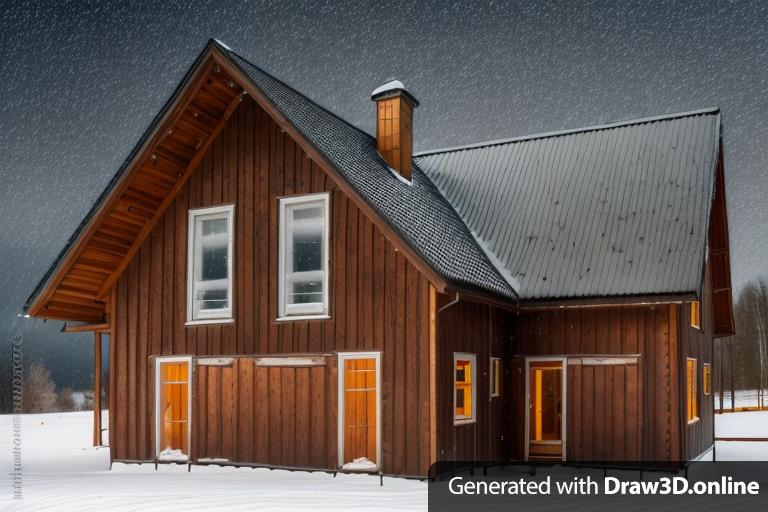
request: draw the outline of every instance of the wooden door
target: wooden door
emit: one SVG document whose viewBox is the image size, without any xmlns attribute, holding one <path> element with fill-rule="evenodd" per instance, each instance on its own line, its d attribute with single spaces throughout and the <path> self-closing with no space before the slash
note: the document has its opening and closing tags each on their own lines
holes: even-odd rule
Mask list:
<svg viewBox="0 0 768 512">
<path fill-rule="evenodd" d="M 534 361 L 529 363 L 528 381 L 529 391 L 528 437 L 528 459 L 561 459 L 563 454 L 564 422 L 563 361 Z"/>
<path fill-rule="evenodd" d="M 379 383 L 377 357 L 352 357 L 346 358 L 342 356 L 343 367 L 342 398 L 343 420 L 341 438 L 341 455 L 340 466 L 346 470 L 371 471 L 378 469 L 379 437 L 378 389 Z"/>
<path fill-rule="evenodd" d="M 189 436 L 190 432 L 189 415 L 190 408 L 189 399 L 189 381 L 190 365 L 189 360 L 180 361 L 176 360 L 170 361 L 157 360 L 157 434 L 158 438 L 157 447 L 157 456 L 159 460 L 183 461 L 189 458 Z"/>
</svg>

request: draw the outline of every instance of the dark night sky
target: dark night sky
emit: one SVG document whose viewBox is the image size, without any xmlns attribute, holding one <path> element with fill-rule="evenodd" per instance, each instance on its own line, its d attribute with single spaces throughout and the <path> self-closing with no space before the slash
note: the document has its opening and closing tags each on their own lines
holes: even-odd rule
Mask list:
<svg viewBox="0 0 768 512">
<path fill-rule="evenodd" d="M 415 145 L 418 150 L 715 106 L 722 107 L 734 283 L 738 287 L 766 270 L 768 246 L 768 7 L 765 2 L 463 2 L 212 2 L 44 2 L 3 1 L 0 5 L 0 280 L 0 354 L 8 353 L 12 331 L 24 330 L 27 362 L 43 358 L 61 385 L 88 386 L 91 351 L 88 335 L 58 335 L 60 323 L 15 319 L 24 300 L 209 38 L 215 37 L 359 127 L 372 132 L 374 115 L 369 92 L 392 76 L 403 80 L 421 102 L 415 118 Z"/>
</svg>

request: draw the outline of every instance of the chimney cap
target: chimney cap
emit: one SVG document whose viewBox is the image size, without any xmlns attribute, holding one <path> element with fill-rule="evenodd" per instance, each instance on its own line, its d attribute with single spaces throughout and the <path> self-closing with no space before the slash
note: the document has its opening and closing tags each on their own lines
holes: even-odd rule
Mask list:
<svg viewBox="0 0 768 512">
<path fill-rule="evenodd" d="M 380 99 L 384 99 L 397 96 L 401 94 L 407 98 L 416 108 L 419 104 L 418 100 L 408 91 L 400 80 L 393 79 L 376 88 L 371 95 L 371 99 L 375 101 Z"/>
</svg>

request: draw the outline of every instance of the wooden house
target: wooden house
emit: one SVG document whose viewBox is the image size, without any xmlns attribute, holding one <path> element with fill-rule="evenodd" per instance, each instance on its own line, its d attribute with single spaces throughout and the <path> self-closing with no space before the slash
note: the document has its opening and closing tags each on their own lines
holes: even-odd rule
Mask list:
<svg viewBox="0 0 768 512">
<path fill-rule="evenodd" d="M 715 109 L 412 154 L 413 114 L 419 102 L 396 80 L 374 90 L 376 137 L 356 128 L 216 41 L 210 41 L 32 294 L 24 309 L 33 317 L 67 321 L 65 330 L 109 333 L 109 446 L 113 461 L 189 462 L 374 472 L 405 476 L 425 476 L 433 462 L 541 459 L 573 461 L 689 461 L 713 446 L 712 341 L 733 331 L 720 113 Z"/>
</svg>

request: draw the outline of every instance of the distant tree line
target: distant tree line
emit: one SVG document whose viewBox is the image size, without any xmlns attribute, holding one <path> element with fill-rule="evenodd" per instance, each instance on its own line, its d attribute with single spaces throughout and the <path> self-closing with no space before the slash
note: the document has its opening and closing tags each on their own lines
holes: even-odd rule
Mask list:
<svg viewBox="0 0 768 512">
<path fill-rule="evenodd" d="M 740 292 L 734 306 L 734 315 L 736 335 L 715 340 L 715 392 L 719 393 L 722 385 L 727 404 L 732 390 L 757 390 L 758 405 L 768 405 L 768 395 L 765 391 L 768 386 L 768 280 L 763 277 L 748 283 Z"/>
<path fill-rule="evenodd" d="M 34 363 L 24 369 L 23 380 L 22 410 L 26 413 L 67 412 L 81 410 L 91 410 L 93 402 L 93 392 L 89 390 L 82 391 L 83 399 L 79 401 L 75 401 L 74 392 L 71 388 L 67 387 L 58 390 L 49 370 L 39 363 Z M 3 362 L 0 372 L 0 414 L 11 413 L 13 409 L 12 392 L 11 367 Z M 106 404 L 106 394 L 102 389 L 102 404 Z"/>
</svg>

